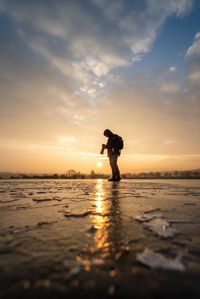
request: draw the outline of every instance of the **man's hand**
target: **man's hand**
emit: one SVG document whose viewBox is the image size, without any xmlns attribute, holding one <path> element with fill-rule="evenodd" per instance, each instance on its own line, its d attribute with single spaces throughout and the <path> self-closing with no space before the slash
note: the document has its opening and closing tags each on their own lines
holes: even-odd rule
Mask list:
<svg viewBox="0 0 200 299">
<path fill-rule="evenodd" d="M 102 144 L 102 148 L 100 152 L 101 155 L 105 154 L 104 153 L 104 149 L 105 151 L 106 145 L 104 144 Z"/>
</svg>

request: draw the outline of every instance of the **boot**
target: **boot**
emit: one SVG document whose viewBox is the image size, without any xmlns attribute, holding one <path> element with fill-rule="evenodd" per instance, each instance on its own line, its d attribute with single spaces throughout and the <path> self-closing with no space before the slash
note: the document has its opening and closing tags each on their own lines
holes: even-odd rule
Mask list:
<svg viewBox="0 0 200 299">
<path fill-rule="evenodd" d="M 111 178 L 109 179 L 107 180 L 109 181 L 115 181 L 115 178 Z"/>
<path fill-rule="evenodd" d="M 119 177 L 116 178 L 112 181 L 115 181 L 116 182 L 121 180 L 121 178 Z"/>
</svg>

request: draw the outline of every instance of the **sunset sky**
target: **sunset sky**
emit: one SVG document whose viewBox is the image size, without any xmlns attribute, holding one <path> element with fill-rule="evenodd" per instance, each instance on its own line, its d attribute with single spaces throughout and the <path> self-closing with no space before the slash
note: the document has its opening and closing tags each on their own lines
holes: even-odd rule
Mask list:
<svg viewBox="0 0 200 299">
<path fill-rule="evenodd" d="M 200 169 L 200 1 L 185 0 L 74 0 L 0 0 L 0 171 L 64 173 L 67 169 L 73 169 L 88 173 L 92 169 L 98 172 L 110 172 L 108 160 L 99 158 L 101 144 L 107 142 L 102 132 L 107 128 L 123 137 L 125 146 L 119 161 L 121 172 L 133 172 L 196 169 Z"/>
</svg>

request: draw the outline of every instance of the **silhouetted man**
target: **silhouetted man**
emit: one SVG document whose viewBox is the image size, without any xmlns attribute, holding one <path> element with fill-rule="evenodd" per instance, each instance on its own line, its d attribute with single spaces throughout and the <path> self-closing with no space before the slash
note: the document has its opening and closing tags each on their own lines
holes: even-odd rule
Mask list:
<svg viewBox="0 0 200 299">
<path fill-rule="evenodd" d="M 121 179 L 119 169 L 117 164 L 117 160 L 120 155 L 121 148 L 122 150 L 123 148 L 123 141 L 121 137 L 116 134 L 114 134 L 108 129 L 107 128 L 104 132 L 104 136 L 108 137 L 107 145 L 103 144 L 102 145 L 101 155 L 102 153 L 103 155 L 104 149 L 107 149 L 109 159 L 111 168 L 112 170 L 112 178 L 108 180 L 111 181 L 120 181 Z"/>
</svg>

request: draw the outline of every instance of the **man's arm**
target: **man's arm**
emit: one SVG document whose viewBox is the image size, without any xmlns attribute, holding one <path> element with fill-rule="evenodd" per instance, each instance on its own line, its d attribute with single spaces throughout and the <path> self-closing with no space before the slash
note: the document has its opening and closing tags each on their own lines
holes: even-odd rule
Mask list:
<svg viewBox="0 0 200 299">
<path fill-rule="evenodd" d="M 107 149 L 111 149 L 112 147 L 112 140 L 109 136 L 106 146 Z"/>
<path fill-rule="evenodd" d="M 111 137 L 110 136 L 106 145 L 106 148 L 112 151 L 113 153 L 115 151 L 114 146 L 113 138 Z"/>
</svg>

